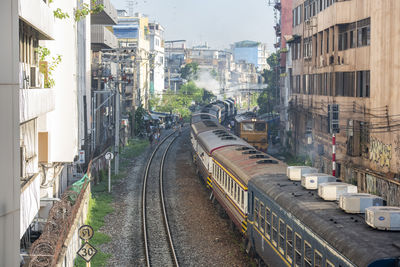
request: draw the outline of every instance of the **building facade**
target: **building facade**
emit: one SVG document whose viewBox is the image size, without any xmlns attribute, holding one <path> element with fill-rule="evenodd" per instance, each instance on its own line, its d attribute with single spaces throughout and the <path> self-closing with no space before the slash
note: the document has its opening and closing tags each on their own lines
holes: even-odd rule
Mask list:
<svg viewBox="0 0 400 267">
<path fill-rule="evenodd" d="M 400 25 L 395 22 L 400 9 L 400 2 L 395 0 L 384 0 L 380 1 L 364 0 L 334 1 L 330 0 L 310 1 L 297 0 L 292 2 L 292 14 L 293 38 L 291 42 L 292 72 L 290 76 L 291 92 L 292 96 L 289 109 L 293 149 L 296 153 L 310 156 L 315 166 L 326 172 L 332 172 L 331 155 L 332 135 L 329 130 L 328 105 L 339 104 L 339 132 L 336 137 L 337 176 L 348 182 L 357 183 L 360 191 L 379 194 L 387 200 L 389 205 L 400 205 L 399 185 L 400 149 L 400 138 L 397 119 L 400 113 L 398 87 L 400 83 L 399 70 L 400 53 L 398 49 Z"/>
<path fill-rule="evenodd" d="M 165 70 L 164 72 L 165 66 L 164 29 L 161 24 L 155 22 L 153 23 L 149 23 L 150 37 L 150 44 L 151 60 L 150 64 L 151 69 L 150 78 L 150 94 L 160 96 L 163 94 L 165 87 L 164 88 Z"/>
<path fill-rule="evenodd" d="M 241 61 L 245 61 L 247 63 L 252 64 L 256 67 L 258 71 L 262 71 L 264 69 L 268 68 L 267 59 L 269 55 L 266 44 L 261 43 L 252 41 L 240 41 L 242 42 L 237 42 L 233 44 L 233 49 L 232 47 L 234 57 L 234 61 L 237 63 Z"/>
</svg>

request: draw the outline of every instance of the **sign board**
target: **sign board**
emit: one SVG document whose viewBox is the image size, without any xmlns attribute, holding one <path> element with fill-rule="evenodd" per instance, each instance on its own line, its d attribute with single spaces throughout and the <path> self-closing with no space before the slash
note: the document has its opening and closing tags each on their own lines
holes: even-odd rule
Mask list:
<svg viewBox="0 0 400 267">
<path fill-rule="evenodd" d="M 87 242 L 85 242 L 78 251 L 77 254 L 81 257 L 87 262 L 91 262 L 90 261 L 92 258 L 97 252 L 97 251 L 92 245 Z"/>
<path fill-rule="evenodd" d="M 92 227 L 88 225 L 84 225 L 80 227 L 78 233 L 79 236 L 82 240 L 87 241 L 93 237 L 94 231 Z"/>
<path fill-rule="evenodd" d="M 105 155 L 106 160 L 112 160 L 114 157 L 113 153 L 109 152 L 108 151 Z"/>
<path fill-rule="evenodd" d="M 79 158 L 78 163 L 81 164 L 85 164 L 85 152 L 84 150 L 80 150 L 79 153 Z"/>
</svg>

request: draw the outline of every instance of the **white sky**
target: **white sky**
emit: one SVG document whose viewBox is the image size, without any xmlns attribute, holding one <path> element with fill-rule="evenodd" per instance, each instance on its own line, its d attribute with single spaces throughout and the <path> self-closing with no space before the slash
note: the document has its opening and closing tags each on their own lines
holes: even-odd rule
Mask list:
<svg viewBox="0 0 400 267">
<path fill-rule="evenodd" d="M 268 0 L 131 0 L 134 4 L 134 13 L 139 12 L 148 15 L 151 21 L 156 21 L 162 24 L 165 29 L 165 40 L 172 40 L 183 39 L 188 41 L 188 46 L 197 45 L 206 42 L 213 48 L 228 48 L 230 44 L 237 41 L 248 40 L 263 42 L 268 44 L 268 49 L 272 51 L 275 40 L 275 36 L 273 27 L 274 23 L 274 17 L 273 8 L 268 5 Z M 112 4 L 118 9 L 124 9 L 128 11 L 127 0 L 111 0 Z"/>
</svg>

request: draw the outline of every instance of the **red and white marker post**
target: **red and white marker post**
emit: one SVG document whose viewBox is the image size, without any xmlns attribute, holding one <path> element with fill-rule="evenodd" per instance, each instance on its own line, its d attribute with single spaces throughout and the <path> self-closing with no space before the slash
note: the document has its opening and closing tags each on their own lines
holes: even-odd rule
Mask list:
<svg viewBox="0 0 400 267">
<path fill-rule="evenodd" d="M 332 136 L 332 174 L 335 178 L 336 176 L 336 149 L 335 144 L 336 146 L 336 140 L 335 133 L 333 133 Z"/>
</svg>

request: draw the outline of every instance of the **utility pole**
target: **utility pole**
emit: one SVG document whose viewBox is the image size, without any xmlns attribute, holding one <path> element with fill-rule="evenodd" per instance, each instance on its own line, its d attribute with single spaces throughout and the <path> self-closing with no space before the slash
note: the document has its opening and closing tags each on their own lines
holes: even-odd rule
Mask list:
<svg viewBox="0 0 400 267">
<path fill-rule="evenodd" d="M 114 162 L 115 164 L 114 171 L 115 175 L 118 175 L 119 171 L 119 138 L 120 130 L 119 132 L 120 120 L 120 101 L 119 86 L 120 72 L 121 72 L 119 59 L 120 59 L 119 55 L 119 51 L 117 49 L 117 62 L 118 66 L 117 71 L 117 76 L 115 90 L 115 133 L 114 152 L 115 158 Z"/>
</svg>

